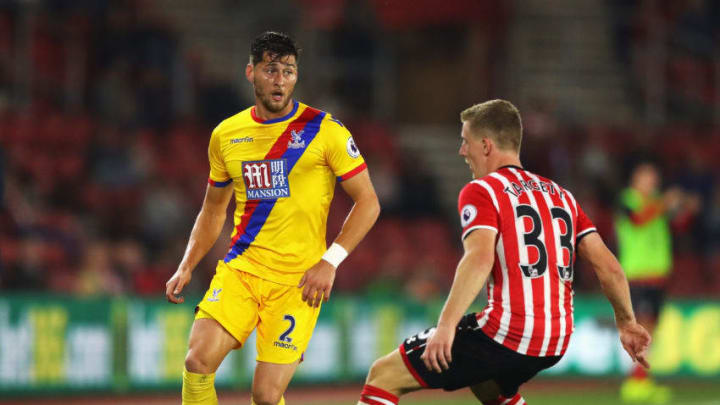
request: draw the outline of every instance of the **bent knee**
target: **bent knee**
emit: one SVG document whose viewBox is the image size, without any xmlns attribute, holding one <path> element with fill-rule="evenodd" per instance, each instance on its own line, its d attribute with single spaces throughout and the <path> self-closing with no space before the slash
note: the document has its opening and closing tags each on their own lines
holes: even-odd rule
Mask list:
<svg viewBox="0 0 720 405">
<path fill-rule="evenodd" d="M 371 367 L 365 384 L 379 388 L 398 396 L 417 390 L 422 388 L 406 367 L 401 355 L 397 349 L 391 353 L 375 361 Z"/>
<path fill-rule="evenodd" d="M 261 389 L 263 390 L 252 391 L 252 398 L 253 404 L 258 405 L 277 405 L 280 401 L 284 393 L 277 389 Z"/>
<path fill-rule="evenodd" d="M 185 369 L 190 372 L 200 374 L 210 374 L 215 372 L 217 367 L 210 362 L 205 359 L 193 351 L 189 351 L 185 359 Z"/>
<path fill-rule="evenodd" d="M 372 381 L 378 379 L 383 373 L 385 368 L 385 364 L 382 360 L 385 358 L 381 358 L 374 361 L 371 366 L 368 373 L 367 379 L 367 383 L 372 383 Z"/>
<path fill-rule="evenodd" d="M 488 380 L 469 387 L 478 400 L 485 405 L 490 404 L 497 404 L 501 393 L 498 384 L 493 380 Z"/>
<path fill-rule="evenodd" d="M 368 373 L 367 382 L 369 384 L 377 383 L 380 381 L 391 379 L 394 374 L 396 376 L 404 371 L 404 366 L 401 362 L 399 365 L 394 355 L 397 353 L 393 352 L 374 361 Z"/>
</svg>

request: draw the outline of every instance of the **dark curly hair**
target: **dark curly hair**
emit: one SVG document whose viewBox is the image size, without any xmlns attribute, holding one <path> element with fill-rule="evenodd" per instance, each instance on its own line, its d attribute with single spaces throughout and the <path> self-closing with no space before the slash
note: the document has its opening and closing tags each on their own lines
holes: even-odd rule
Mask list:
<svg viewBox="0 0 720 405">
<path fill-rule="evenodd" d="M 273 61 L 286 56 L 293 55 L 297 60 L 301 51 L 296 42 L 288 35 L 284 33 L 271 31 L 266 31 L 258 36 L 252 41 L 250 49 L 250 59 L 252 64 L 256 65 L 263 60 L 263 56 L 267 51 Z"/>
</svg>

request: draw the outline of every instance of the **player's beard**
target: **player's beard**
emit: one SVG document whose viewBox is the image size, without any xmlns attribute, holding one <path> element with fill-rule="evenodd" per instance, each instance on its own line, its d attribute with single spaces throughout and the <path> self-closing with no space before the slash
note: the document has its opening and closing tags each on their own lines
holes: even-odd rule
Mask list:
<svg viewBox="0 0 720 405">
<path fill-rule="evenodd" d="M 255 94 L 262 104 L 264 108 L 268 111 L 272 113 L 276 113 L 280 112 L 287 107 L 291 99 L 293 92 L 291 91 L 286 94 L 282 100 L 275 102 L 277 101 L 272 100 L 272 91 L 265 93 L 263 93 L 256 84 L 255 89 Z"/>
</svg>

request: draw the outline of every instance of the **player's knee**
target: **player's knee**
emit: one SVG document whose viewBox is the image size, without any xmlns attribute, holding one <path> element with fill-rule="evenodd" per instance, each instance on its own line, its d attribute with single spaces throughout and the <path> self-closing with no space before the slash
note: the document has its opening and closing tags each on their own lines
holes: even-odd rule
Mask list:
<svg viewBox="0 0 720 405">
<path fill-rule="evenodd" d="M 198 356 L 196 352 L 190 351 L 187 355 L 185 359 L 185 369 L 190 372 L 194 373 L 203 374 L 211 374 L 215 371 L 211 364 L 206 361 L 200 356 Z"/>
<path fill-rule="evenodd" d="M 254 390 L 252 393 L 252 399 L 254 404 L 259 405 L 277 405 L 280 401 L 282 397 L 283 393 L 281 390 L 274 388 L 267 388 L 259 390 Z"/>
<path fill-rule="evenodd" d="M 478 400 L 480 400 L 483 405 L 496 405 L 502 403 L 506 398 L 501 401 L 499 398 L 504 398 L 501 395 L 500 388 L 494 380 L 488 380 L 469 387 Z"/>
<path fill-rule="evenodd" d="M 372 385 L 376 384 L 384 379 L 387 373 L 390 363 L 387 355 L 374 361 L 369 371 L 367 379 L 367 383 Z"/>
</svg>

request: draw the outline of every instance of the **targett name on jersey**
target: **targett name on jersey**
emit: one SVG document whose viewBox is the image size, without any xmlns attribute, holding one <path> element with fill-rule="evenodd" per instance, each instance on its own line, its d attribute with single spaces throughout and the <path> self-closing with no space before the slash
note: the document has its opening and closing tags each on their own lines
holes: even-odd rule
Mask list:
<svg viewBox="0 0 720 405">
<path fill-rule="evenodd" d="M 505 187 L 504 192 L 509 193 L 516 197 L 518 197 L 522 194 L 527 191 L 541 191 L 553 195 L 556 193 L 556 189 L 554 185 L 548 182 L 540 181 L 539 184 L 534 180 L 524 181 L 526 180 L 519 180 L 522 186 L 517 183 L 513 181 L 510 182 L 512 189 L 509 187 Z M 564 198 L 564 193 L 560 189 L 560 194 L 561 198 Z"/>
</svg>

